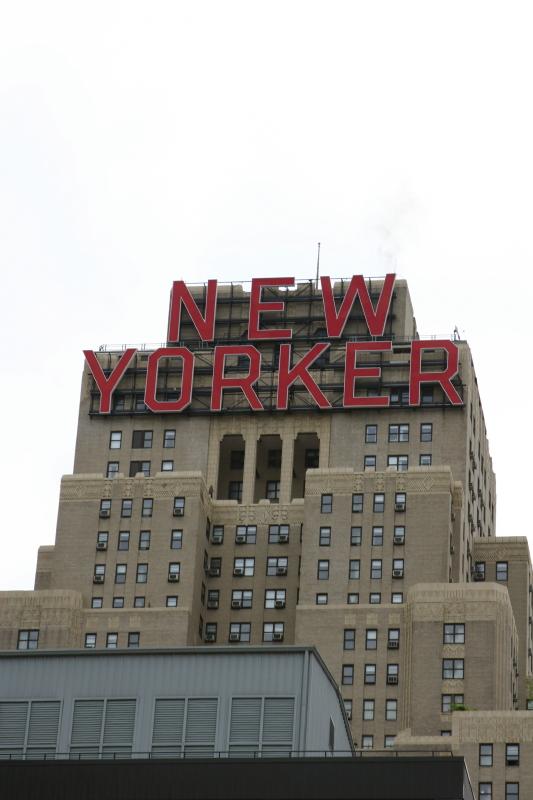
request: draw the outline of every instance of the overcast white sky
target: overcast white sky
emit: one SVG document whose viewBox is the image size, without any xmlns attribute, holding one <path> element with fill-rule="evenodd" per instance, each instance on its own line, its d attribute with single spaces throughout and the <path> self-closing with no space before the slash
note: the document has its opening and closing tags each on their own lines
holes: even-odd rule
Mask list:
<svg viewBox="0 0 533 800">
<path fill-rule="evenodd" d="M 317 241 L 322 243 L 322 273 L 333 276 L 397 274 L 409 281 L 420 333 L 450 334 L 456 324 L 473 348 L 498 484 L 498 534 L 530 535 L 530 454 L 533 448 L 529 409 L 531 378 L 529 329 L 532 313 L 533 61 L 531 4 L 508 2 L 311 2 L 229 2 L 0 2 L 0 260 L 2 271 L 2 507 L 0 589 L 32 588 L 37 546 L 54 542 L 60 476 L 72 470 L 83 349 L 109 343 L 161 341 L 164 337 L 171 280 L 235 280 L 267 275 L 313 276 Z"/>
</svg>

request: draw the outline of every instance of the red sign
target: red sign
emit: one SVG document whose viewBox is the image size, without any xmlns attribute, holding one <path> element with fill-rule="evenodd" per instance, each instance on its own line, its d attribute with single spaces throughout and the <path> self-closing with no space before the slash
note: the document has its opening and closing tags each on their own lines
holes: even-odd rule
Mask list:
<svg viewBox="0 0 533 800">
<path fill-rule="evenodd" d="M 295 287 L 295 278 L 257 278 L 252 280 L 249 303 L 248 324 L 248 340 L 253 341 L 280 341 L 274 405 L 268 409 L 288 410 L 290 388 L 299 381 L 304 386 L 312 402 L 320 409 L 332 408 L 331 402 L 310 372 L 332 345 L 329 341 L 315 343 L 305 354 L 293 362 L 292 328 L 262 328 L 271 312 L 281 313 L 285 312 L 285 300 L 263 301 L 263 288 L 268 287 Z M 192 403 L 196 357 L 186 346 L 169 346 L 152 351 L 148 359 L 144 403 L 154 413 L 181 412 Z M 323 312 L 327 340 L 341 339 L 357 298 L 370 336 L 383 338 L 393 294 L 395 276 L 389 273 L 384 280 L 377 303 L 373 305 L 364 276 L 354 275 L 337 309 L 330 277 L 321 277 Z M 215 346 L 212 369 L 210 411 L 222 411 L 224 391 L 231 390 L 242 393 L 250 410 L 265 411 L 257 389 L 261 376 L 262 352 L 251 343 Z M 438 384 L 451 405 L 463 405 L 462 400 L 451 380 L 458 374 L 458 349 L 456 344 L 448 340 L 412 340 L 409 387 L 409 406 L 420 406 L 422 384 Z M 182 314 L 184 309 L 202 342 L 214 342 L 217 304 L 217 280 L 208 280 L 202 311 L 183 281 L 174 281 L 171 294 L 167 337 L 170 343 L 180 341 Z M 389 396 L 362 397 L 356 394 L 357 380 L 364 378 L 381 379 L 381 368 L 376 366 L 357 366 L 358 353 L 390 352 L 394 346 L 391 340 L 374 341 L 346 341 L 344 360 L 344 387 L 341 408 L 388 407 Z M 106 377 L 94 351 L 83 351 L 100 393 L 100 414 L 110 414 L 112 407 L 112 397 L 137 350 L 131 348 L 124 351 L 111 373 Z M 161 358 L 175 358 L 181 362 L 181 387 L 179 397 L 168 400 L 157 399 L 158 366 Z M 430 372 L 422 369 L 423 353 L 428 350 L 443 350 L 448 364 L 443 370 Z M 238 355 L 248 365 L 236 375 L 227 371 L 226 358 Z"/>
</svg>

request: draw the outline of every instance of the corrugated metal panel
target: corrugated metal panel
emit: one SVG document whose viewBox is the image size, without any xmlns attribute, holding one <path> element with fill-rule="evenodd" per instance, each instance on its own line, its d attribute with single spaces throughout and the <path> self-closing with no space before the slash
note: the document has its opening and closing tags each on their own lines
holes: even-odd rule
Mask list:
<svg viewBox="0 0 533 800">
<path fill-rule="evenodd" d="M 35 701 L 31 704 L 27 743 L 27 754 L 37 757 L 47 754 L 55 753 L 56 749 L 59 726 L 60 712 L 60 701 Z"/>
<path fill-rule="evenodd" d="M 187 716 L 185 734 L 185 755 L 195 757 L 207 756 L 214 752 L 217 716 L 218 698 L 193 698 L 188 700 L 187 709 Z"/>
<path fill-rule="evenodd" d="M 104 700 L 75 700 L 70 751 L 73 753 L 91 755 L 99 752 L 101 732 L 103 719 L 104 705 Z"/>
<path fill-rule="evenodd" d="M 257 748 L 259 744 L 261 717 L 262 697 L 234 697 L 232 700 L 230 730 L 230 750 L 232 743 L 244 743 L 253 744 Z"/>
<path fill-rule="evenodd" d="M 294 698 L 284 697 L 277 697 L 275 698 L 265 698 L 263 726 L 263 743 L 286 743 L 292 745 L 294 721 Z"/>
<path fill-rule="evenodd" d="M 152 753 L 156 753 L 160 757 L 176 757 L 180 755 L 182 746 L 185 711 L 185 699 L 156 699 L 152 740 Z"/>
<path fill-rule="evenodd" d="M 24 746 L 28 708 L 28 702 L 2 702 L 0 705 L 0 757 L 4 756 L 22 754 Z"/>
<path fill-rule="evenodd" d="M 136 704 L 136 700 L 113 700 L 107 700 L 105 717 L 103 743 L 102 751 L 104 754 L 117 756 L 131 753 L 133 741 L 135 722 Z"/>
</svg>

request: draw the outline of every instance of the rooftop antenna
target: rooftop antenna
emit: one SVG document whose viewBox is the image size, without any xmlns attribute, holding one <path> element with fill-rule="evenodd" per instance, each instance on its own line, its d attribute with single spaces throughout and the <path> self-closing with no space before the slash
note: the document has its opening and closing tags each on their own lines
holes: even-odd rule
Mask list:
<svg viewBox="0 0 533 800">
<path fill-rule="evenodd" d="M 320 260 L 320 249 L 321 245 L 318 241 L 317 248 L 317 255 L 316 276 L 316 288 L 318 289 L 319 282 Z"/>
</svg>

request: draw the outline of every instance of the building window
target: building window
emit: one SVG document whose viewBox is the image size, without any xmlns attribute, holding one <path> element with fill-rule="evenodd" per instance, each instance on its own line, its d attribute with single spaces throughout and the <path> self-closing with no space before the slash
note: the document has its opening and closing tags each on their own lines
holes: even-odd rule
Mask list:
<svg viewBox="0 0 533 800">
<path fill-rule="evenodd" d="M 94 568 L 93 583 L 103 583 L 105 579 L 105 574 L 106 568 L 105 564 L 97 564 Z"/>
<path fill-rule="evenodd" d="M 173 510 L 173 516 L 184 516 L 185 510 L 185 497 L 174 497 Z"/>
<path fill-rule="evenodd" d="M 242 503 L 243 481 L 230 481 L 229 484 L 228 494 L 228 498 Z"/>
<path fill-rule="evenodd" d="M 349 580 L 360 580 L 360 559 L 349 559 Z"/>
<path fill-rule="evenodd" d="M 383 526 L 373 526 L 372 531 L 372 546 L 383 546 Z"/>
<path fill-rule="evenodd" d="M 267 560 L 267 569 L 266 574 L 270 576 L 286 576 L 288 571 L 288 557 L 268 557 Z"/>
<path fill-rule="evenodd" d="M 393 748 L 395 745 L 396 740 L 396 736 L 394 735 L 385 735 L 384 740 L 384 748 L 387 749 Z"/>
<path fill-rule="evenodd" d="M 319 546 L 330 546 L 331 542 L 331 527 L 320 527 L 319 534 Z"/>
<path fill-rule="evenodd" d="M 128 531 L 120 531 L 118 541 L 118 550 L 125 551 L 129 550 L 130 532 Z"/>
<path fill-rule="evenodd" d="M 363 735 L 361 740 L 362 748 L 363 749 L 373 749 L 373 735 Z"/>
<path fill-rule="evenodd" d="M 406 471 L 408 468 L 408 455 L 389 455 L 387 461 L 387 467 L 395 469 L 399 471 Z"/>
<path fill-rule="evenodd" d="M 512 767 L 513 766 L 519 766 L 520 758 L 520 744 L 506 744 L 506 766 Z"/>
<path fill-rule="evenodd" d="M 121 505 L 121 518 L 128 518 L 132 516 L 133 500 L 131 499 L 123 499 Z"/>
<path fill-rule="evenodd" d="M 317 580 L 329 580 L 329 560 L 318 560 L 317 569 Z"/>
<path fill-rule="evenodd" d="M 265 592 L 265 598 L 264 607 L 268 609 L 281 608 L 285 608 L 286 602 L 286 589 L 275 590 L 271 590 L 267 589 Z"/>
<path fill-rule="evenodd" d="M 376 471 L 376 455 L 364 455 L 364 471 Z"/>
<path fill-rule="evenodd" d="M 333 498 L 333 494 L 321 494 L 321 513 L 332 513 Z"/>
<path fill-rule="evenodd" d="M 394 604 L 403 604 L 403 592 L 393 592 L 391 595 L 391 603 Z"/>
<path fill-rule="evenodd" d="M 240 525 L 236 527 L 235 543 L 240 544 L 255 544 L 257 535 L 257 527 L 254 525 Z"/>
<path fill-rule="evenodd" d="M 319 468 L 319 449 L 306 449 L 305 452 L 305 461 L 304 461 L 306 469 L 311 468 Z"/>
<path fill-rule="evenodd" d="M 122 596 L 114 596 L 112 602 L 112 607 L 115 608 L 124 608 L 124 597 Z"/>
<path fill-rule="evenodd" d="M 164 431 L 163 448 L 175 448 L 176 431 L 170 429 Z"/>
<path fill-rule="evenodd" d="M 247 622 L 241 623 L 231 623 L 229 631 L 229 641 L 233 642 L 237 641 L 249 643 L 250 642 L 251 628 L 251 623 Z"/>
<path fill-rule="evenodd" d="M 485 562 L 477 561 L 475 563 L 473 575 L 474 581 L 485 581 L 486 567 Z"/>
<path fill-rule="evenodd" d="M 367 424 L 365 430 L 365 443 L 377 443 L 377 434 L 378 428 L 376 424 Z"/>
<path fill-rule="evenodd" d="M 433 427 L 432 423 L 421 423 L 420 428 L 420 442 L 432 442 L 432 435 Z"/>
<path fill-rule="evenodd" d="M 151 517 L 153 512 L 153 498 L 144 498 L 142 502 L 142 517 Z"/>
<path fill-rule="evenodd" d="M 455 706 L 464 706 L 464 694 L 443 694 L 441 698 L 441 709 L 442 713 L 449 713 L 455 710 Z"/>
<path fill-rule="evenodd" d="M 492 787 L 492 782 L 484 782 L 479 784 L 479 790 L 478 794 L 479 800 L 493 800 Z"/>
<path fill-rule="evenodd" d="M 266 498 L 272 501 L 278 501 L 280 492 L 280 480 L 270 480 L 266 482 Z"/>
<path fill-rule="evenodd" d="M 91 602 L 91 608 L 94 609 L 101 609 L 103 606 L 103 598 L 101 597 L 92 597 Z"/>
<path fill-rule="evenodd" d="M 99 516 L 102 518 L 109 518 L 111 511 L 111 505 L 112 501 L 109 499 L 101 499 L 100 503 Z"/>
<path fill-rule="evenodd" d="M 456 679 L 460 680 L 464 679 L 464 659 L 455 658 L 457 659 L 443 659 L 442 665 L 442 675 L 443 679 Z"/>
<path fill-rule="evenodd" d="M 167 577 L 168 582 L 177 582 L 180 580 L 181 562 L 170 562 L 168 566 L 168 579 Z"/>
<path fill-rule="evenodd" d="M 135 477 L 138 473 L 142 473 L 144 477 L 149 477 L 151 469 L 151 461 L 131 461 L 130 466 L 129 477 Z"/>
<path fill-rule="evenodd" d="M 171 533 L 170 545 L 170 549 L 182 549 L 183 531 L 181 530 L 172 530 Z"/>
<path fill-rule="evenodd" d="M 85 636 L 85 640 L 84 644 L 85 648 L 89 649 L 93 649 L 96 647 L 97 635 L 96 633 L 86 633 Z"/>
<path fill-rule="evenodd" d="M 328 603 L 328 593 L 318 593 L 316 594 L 315 603 L 317 605 L 327 605 Z"/>
<path fill-rule="evenodd" d="M 129 632 L 128 635 L 128 645 L 127 643 L 128 648 L 138 648 L 140 645 L 140 632 Z"/>
<path fill-rule="evenodd" d="M 387 664 L 387 671 L 386 678 L 387 684 L 397 684 L 399 677 L 399 664 Z"/>
<path fill-rule="evenodd" d="M 440 731 L 440 736 L 444 737 L 448 737 L 452 735 L 452 731 L 449 729 L 445 729 Z"/>
<path fill-rule="evenodd" d="M 217 623 L 212 622 L 206 623 L 205 628 L 205 642 L 216 642 L 217 638 Z"/>
<path fill-rule="evenodd" d="M 350 664 L 351 665 L 342 665 L 342 674 L 341 681 L 342 685 L 353 685 L 354 677 L 354 666 Z"/>
<path fill-rule="evenodd" d="M 123 584 L 126 582 L 127 572 L 127 564 L 116 564 L 115 571 L 115 584 Z"/>
<path fill-rule="evenodd" d="M 290 527 L 289 525 L 270 525 L 269 527 L 268 542 L 272 544 L 281 543 L 288 543 L 289 539 Z"/>
<path fill-rule="evenodd" d="M 255 569 L 255 558 L 234 558 L 233 575 L 238 577 L 249 576 L 253 576 Z"/>
<path fill-rule="evenodd" d="M 111 649 L 116 649 L 118 646 L 118 633 L 114 632 L 115 633 L 107 633 L 106 638 L 106 648 Z"/>
<path fill-rule="evenodd" d="M 374 720 L 375 704 L 374 699 L 363 699 L 363 720 L 368 721 Z"/>
<path fill-rule="evenodd" d="M 107 550 L 109 535 L 108 531 L 99 531 L 97 535 L 97 542 L 96 546 L 97 550 Z"/>
<path fill-rule="evenodd" d="M 281 467 L 281 460 L 282 452 L 279 448 L 277 449 L 269 449 L 267 452 L 267 467 L 273 469 Z"/>
<path fill-rule="evenodd" d="M 139 536 L 139 550 L 150 550 L 151 533 L 149 530 L 141 530 Z"/>
<path fill-rule="evenodd" d="M 396 628 L 389 628 L 388 631 L 387 641 L 387 645 L 388 649 L 399 649 L 400 633 L 400 629 Z"/>
<path fill-rule="evenodd" d="M 393 559 L 392 577 L 397 579 L 398 578 L 404 578 L 404 559 Z"/>
<path fill-rule="evenodd" d="M 114 461 L 110 461 L 107 465 L 106 478 L 114 478 L 119 472 L 119 462 Z"/>
<path fill-rule="evenodd" d="M 531 711 L 533 711 L 533 699 L 528 699 L 526 702 L 526 710 Z"/>
<path fill-rule="evenodd" d="M 230 450 L 230 470 L 241 470 L 244 466 L 244 462 L 245 454 L 244 450 Z"/>
<path fill-rule="evenodd" d="M 161 464 L 161 470 L 162 472 L 169 471 L 169 472 L 174 471 L 174 461 L 172 460 L 163 460 Z"/>
<path fill-rule="evenodd" d="M 136 608 L 144 608 L 145 606 L 145 597 L 143 596 L 135 596 L 134 598 L 133 607 Z"/>
<path fill-rule="evenodd" d="M 409 405 L 409 387 L 398 387 L 396 388 L 390 388 L 390 405 Z"/>
<path fill-rule="evenodd" d="M 351 546 L 360 546 L 362 541 L 362 526 L 352 526 L 350 534 L 350 542 Z"/>
<path fill-rule="evenodd" d="M 283 641 L 284 635 L 284 622 L 277 622 L 271 623 L 268 622 L 263 624 L 263 642 L 279 641 Z"/>
<path fill-rule="evenodd" d="M 356 633 L 355 629 L 349 628 L 351 629 L 344 629 L 343 636 L 343 650 L 355 650 L 355 639 Z"/>
<path fill-rule="evenodd" d="M 434 400 L 434 393 L 432 387 L 422 387 L 421 392 L 421 405 L 431 405 Z"/>
<path fill-rule="evenodd" d="M 348 593 L 347 596 L 347 604 L 351 605 L 354 604 L 359 604 L 359 593 Z"/>
<path fill-rule="evenodd" d="M 344 706 L 346 714 L 348 720 L 352 720 L 353 706 L 353 701 L 350 699 L 343 699 Z"/>
<path fill-rule="evenodd" d="M 153 433 L 151 430 L 143 431 L 138 430 L 133 432 L 132 441 L 132 449 L 149 449 L 152 447 Z"/>
<path fill-rule="evenodd" d="M 496 562 L 496 581 L 503 582 L 508 582 L 508 562 Z"/>
<path fill-rule="evenodd" d="M 385 508 L 385 495 L 381 493 L 375 493 L 373 497 L 373 509 L 374 513 L 383 513 Z"/>
<path fill-rule="evenodd" d="M 251 609 L 253 602 L 253 590 L 233 590 L 231 597 L 231 609 Z M 218 593 L 217 591 L 216 602 L 218 608 Z M 274 607 L 273 603 L 272 607 Z"/>
<path fill-rule="evenodd" d="M 519 782 L 506 782 L 505 789 L 505 800 L 519 800 Z"/>
<path fill-rule="evenodd" d="M 493 767 L 493 745 L 485 743 L 479 745 L 479 766 L 484 767 Z"/>
<path fill-rule="evenodd" d="M 372 559 L 371 562 L 370 579 L 382 579 L 382 559 Z"/>
<path fill-rule="evenodd" d="M 363 507 L 364 495 L 361 493 L 352 494 L 352 513 L 363 513 Z"/>
<path fill-rule="evenodd" d="M 385 719 L 388 721 L 397 721 L 397 707 L 398 703 L 397 699 L 387 699 L 385 707 Z"/>
<path fill-rule="evenodd" d="M 136 571 L 136 583 L 140 584 L 142 583 L 146 583 L 148 578 L 148 564 L 144 563 L 138 563 Z"/>
<path fill-rule="evenodd" d="M 122 431 L 112 431 L 110 434 L 109 449 L 120 449 L 122 440 Z"/>
<path fill-rule="evenodd" d="M 20 629 L 18 633 L 17 650 L 34 650 L 38 648 L 39 634 L 39 629 Z"/>
<path fill-rule="evenodd" d="M 166 607 L 173 608 L 179 607 L 178 606 L 178 596 L 174 595 L 175 596 L 167 596 L 166 599 Z"/>
<path fill-rule="evenodd" d="M 409 442 L 409 424 L 390 424 L 389 427 L 388 442 Z"/>
<path fill-rule="evenodd" d="M 404 544 L 405 540 L 405 526 L 401 525 L 394 525 L 394 537 L 393 542 L 397 545 Z"/>
<path fill-rule="evenodd" d="M 377 649 L 377 645 L 378 633 L 377 629 L 366 629 L 365 646 L 365 650 L 373 650 Z"/>
<path fill-rule="evenodd" d="M 432 465 L 432 455 L 430 454 L 420 454 L 419 459 L 419 465 L 428 467 Z"/>
<path fill-rule="evenodd" d="M 446 623 L 443 627 L 443 644 L 465 644 L 465 627 L 464 623 Z"/>
<path fill-rule="evenodd" d="M 376 664 L 364 664 L 364 683 L 369 685 L 376 683 Z"/>
<path fill-rule="evenodd" d="M 377 592 L 374 592 L 369 594 L 369 603 L 372 604 L 380 604 L 381 602 L 381 593 Z"/>
</svg>

